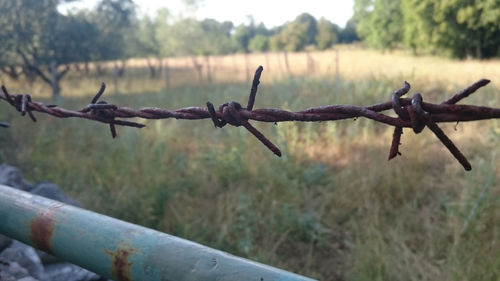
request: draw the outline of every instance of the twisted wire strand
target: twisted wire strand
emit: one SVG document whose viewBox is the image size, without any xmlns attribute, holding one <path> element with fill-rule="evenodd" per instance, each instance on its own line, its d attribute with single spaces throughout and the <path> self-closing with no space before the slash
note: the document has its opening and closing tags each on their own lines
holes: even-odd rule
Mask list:
<svg viewBox="0 0 500 281">
<path fill-rule="evenodd" d="M 256 71 L 253 80 L 247 107 L 242 107 L 240 103 L 234 101 L 220 105 L 217 110 L 212 103 L 207 102 L 207 107 L 189 107 L 172 110 L 154 107 L 146 107 L 138 109 L 127 107 L 119 107 L 100 100 L 106 88 L 104 82 L 89 104 L 80 110 L 71 110 L 52 105 L 47 105 L 32 100 L 30 95 L 16 94 L 10 94 L 5 86 L 1 86 L 3 93 L 0 99 L 6 101 L 23 115 L 27 114 L 36 123 L 34 112 L 45 113 L 58 118 L 68 118 L 73 117 L 91 120 L 108 124 L 113 138 L 117 136 L 115 125 L 141 128 L 146 125 L 124 119 L 132 118 L 155 119 L 166 119 L 170 118 L 191 120 L 206 119 L 211 119 L 215 126 L 221 128 L 228 124 L 235 126 L 243 126 L 277 156 L 281 156 L 281 151 L 266 137 L 257 129 L 250 124 L 249 120 L 264 122 L 277 122 L 298 121 L 307 122 L 330 121 L 363 117 L 395 127 L 389 155 L 389 160 L 401 154 L 399 148 L 403 128 L 412 128 L 417 135 L 426 127 L 431 130 L 466 170 L 471 170 L 471 166 L 465 157 L 439 127 L 436 123 L 445 122 L 454 122 L 473 121 L 500 118 L 500 108 L 494 108 L 470 105 L 455 104 L 488 84 L 490 80 L 482 79 L 461 91 L 442 103 L 438 104 L 424 102 L 421 94 L 417 93 L 411 99 L 401 97 L 408 93 L 411 87 L 409 83 L 405 81 L 403 87 L 392 93 L 390 101 L 364 107 L 352 105 L 332 105 L 312 107 L 301 111 L 293 112 L 275 108 L 253 109 L 263 68 L 259 66 Z M 388 110 L 393 110 L 396 114 L 396 118 L 382 113 Z M 9 126 L 4 123 L 0 123 L 2 127 Z"/>
</svg>

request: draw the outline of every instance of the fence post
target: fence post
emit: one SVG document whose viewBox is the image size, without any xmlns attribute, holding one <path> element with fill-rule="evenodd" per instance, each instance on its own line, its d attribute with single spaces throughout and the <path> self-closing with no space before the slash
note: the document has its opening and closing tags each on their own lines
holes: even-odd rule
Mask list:
<svg viewBox="0 0 500 281">
<path fill-rule="evenodd" d="M 336 78 L 338 78 L 340 73 L 339 72 L 339 52 L 338 48 L 335 48 L 335 72 Z"/>
<path fill-rule="evenodd" d="M 285 64 L 288 75 L 291 75 L 291 71 L 288 58 L 288 51 L 285 50 L 283 53 L 284 55 Z"/>
<path fill-rule="evenodd" d="M 0 233 L 28 244 L 101 275 L 119 281 L 130 281 L 134 280 L 149 281 L 217 280 L 222 281 L 311 281 L 312 279 L 228 254 L 190 241 L 65 204 L 2 185 L 0 185 Z"/>
<path fill-rule="evenodd" d="M 170 70 L 168 58 L 167 58 L 165 62 L 165 75 L 166 89 L 167 91 L 170 87 L 171 89 L 170 80 Z"/>
<path fill-rule="evenodd" d="M 114 63 L 113 74 L 113 82 L 114 86 L 115 94 L 119 94 L 119 85 L 118 87 L 119 79 L 119 71 L 118 67 L 117 62 Z"/>
<path fill-rule="evenodd" d="M 58 97 L 60 93 L 59 83 L 59 79 L 57 76 L 57 63 L 54 59 L 50 64 L 50 79 L 51 85 L 53 92 L 52 96 L 54 97 L 52 98 L 58 98 Z"/>
</svg>

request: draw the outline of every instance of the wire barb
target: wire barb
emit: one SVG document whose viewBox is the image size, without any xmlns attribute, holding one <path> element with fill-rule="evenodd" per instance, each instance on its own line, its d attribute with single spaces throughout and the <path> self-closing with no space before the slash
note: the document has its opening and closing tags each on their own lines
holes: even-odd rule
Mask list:
<svg viewBox="0 0 500 281">
<path fill-rule="evenodd" d="M 248 110 L 252 110 L 254 105 L 257 92 L 258 88 L 258 86 L 260 83 L 260 79 L 263 68 L 262 66 L 259 66 L 256 71 L 254 77 L 252 84 L 251 90 L 248 102 L 247 109 Z"/>
<path fill-rule="evenodd" d="M 396 126 L 394 130 L 393 137 L 392 141 L 389 155 L 388 160 L 390 160 L 394 158 L 398 155 L 401 155 L 400 151 L 399 153 L 399 148 L 402 132 L 403 134 L 403 130 L 402 127 L 398 126 Z"/>
<path fill-rule="evenodd" d="M 34 102 L 29 95 L 10 94 L 4 86 L 0 87 L 4 93 L 0 97 L 24 115 L 26 113 L 35 121 L 32 111 L 45 113 L 58 118 L 76 117 L 101 122 L 109 125 L 110 131 L 113 138 L 117 136 L 115 125 L 139 128 L 146 126 L 139 123 L 123 120 L 128 118 L 161 119 L 171 118 L 192 120 L 211 119 L 215 127 L 221 128 L 228 124 L 236 127 L 241 126 L 245 128 L 277 156 L 281 156 L 281 151 L 269 139 L 250 123 L 250 120 L 273 123 L 291 121 L 311 122 L 330 121 L 363 117 L 391 126 L 395 127 L 388 159 L 390 160 L 401 154 L 399 147 L 404 128 L 412 128 L 417 135 L 427 126 L 467 171 L 472 167 L 465 157 L 438 126 L 438 122 L 450 122 L 473 121 L 500 118 L 500 108 L 494 108 L 470 105 L 456 105 L 457 102 L 467 97 L 482 87 L 486 86 L 490 81 L 485 79 L 480 80 L 461 91 L 449 99 L 439 104 L 424 102 L 420 94 L 414 94 L 412 98 L 401 98 L 410 91 L 410 84 L 405 81 L 403 87 L 391 94 L 391 101 L 364 107 L 352 105 L 332 105 L 315 107 L 296 112 L 292 112 L 276 108 L 253 109 L 263 67 L 259 66 L 256 71 L 253 80 L 247 107 L 243 107 L 237 102 L 224 103 L 216 110 L 212 103 L 207 102 L 205 107 L 190 107 L 173 110 L 151 107 L 136 109 L 128 107 L 119 107 L 100 100 L 106 88 L 104 82 L 89 104 L 80 110 L 69 110 L 53 105 L 46 105 L 40 102 Z M 397 117 L 392 117 L 381 112 L 391 110 L 396 112 Z M 8 124 L 0 123 L 3 128 Z"/>
<path fill-rule="evenodd" d="M 459 102 L 461 100 L 467 97 L 471 94 L 478 90 L 480 88 L 485 86 L 490 83 L 490 80 L 486 79 L 482 79 L 464 89 L 449 99 L 443 102 L 442 104 L 455 104 Z"/>
</svg>

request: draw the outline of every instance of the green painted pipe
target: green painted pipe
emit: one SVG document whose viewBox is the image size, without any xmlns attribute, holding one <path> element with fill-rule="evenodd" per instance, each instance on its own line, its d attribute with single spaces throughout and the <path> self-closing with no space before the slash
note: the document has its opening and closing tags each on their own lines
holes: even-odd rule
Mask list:
<svg viewBox="0 0 500 281">
<path fill-rule="evenodd" d="M 247 281 L 301 281 L 314 280 L 309 278 L 231 255 L 190 241 L 65 204 L 2 185 L 0 185 L 0 233 L 16 239 L 101 275 L 119 281 L 141 280 L 176 281 L 188 280 Z"/>
</svg>

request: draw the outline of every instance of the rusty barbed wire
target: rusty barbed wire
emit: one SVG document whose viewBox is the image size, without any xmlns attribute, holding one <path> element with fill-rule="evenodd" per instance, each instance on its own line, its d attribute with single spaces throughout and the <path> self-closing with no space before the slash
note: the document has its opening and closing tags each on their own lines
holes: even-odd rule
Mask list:
<svg viewBox="0 0 500 281">
<path fill-rule="evenodd" d="M 207 102 L 206 107 L 188 107 L 175 110 L 170 110 L 154 107 L 146 107 L 139 109 L 135 109 L 128 107 L 121 107 L 99 100 L 105 91 L 105 84 L 102 82 L 100 89 L 88 105 L 80 110 L 69 110 L 53 105 L 47 105 L 32 100 L 30 95 L 24 94 L 11 94 L 2 86 L 3 95 L 0 99 L 5 100 L 24 116 L 27 112 L 32 121 L 36 122 L 34 111 L 48 114 L 60 118 L 77 117 L 109 124 L 113 139 L 117 136 L 115 125 L 141 128 L 146 125 L 122 119 L 128 118 L 159 119 L 173 118 L 194 120 L 210 118 L 215 126 L 221 128 L 228 124 L 238 127 L 243 126 L 277 156 L 281 156 L 281 151 L 266 137 L 257 129 L 250 124 L 249 120 L 264 122 L 270 122 L 301 121 L 305 122 L 332 121 L 352 118 L 363 117 L 395 127 L 389 155 L 389 161 L 400 154 L 399 147 L 403 128 L 412 128 L 417 135 L 426 127 L 431 130 L 466 170 L 471 170 L 471 166 L 467 159 L 439 127 L 436 123 L 443 122 L 452 122 L 473 121 L 500 118 L 500 108 L 494 108 L 470 105 L 457 105 L 456 103 L 472 94 L 480 88 L 488 84 L 490 80 L 482 79 L 466 88 L 440 104 L 436 104 L 424 102 L 421 94 L 416 92 L 411 99 L 401 97 L 410 91 L 410 84 L 405 81 L 403 87 L 393 93 L 390 101 L 369 106 L 363 107 L 352 105 L 333 105 L 313 107 L 300 111 L 292 112 L 276 108 L 253 109 L 263 67 L 259 66 L 256 71 L 253 80 L 247 107 L 242 107 L 240 103 L 234 101 L 220 105 L 217 110 L 212 103 Z M 393 109 L 397 117 L 386 115 L 380 112 Z"/>
</svg>

